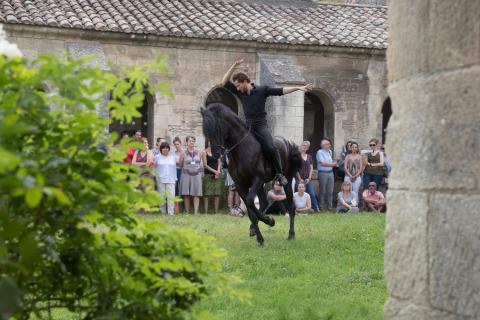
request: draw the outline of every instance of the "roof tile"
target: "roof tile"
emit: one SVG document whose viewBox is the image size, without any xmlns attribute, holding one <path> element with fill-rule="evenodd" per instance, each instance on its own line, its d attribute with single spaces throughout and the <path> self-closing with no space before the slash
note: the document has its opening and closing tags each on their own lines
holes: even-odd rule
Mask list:
<svg viewBox="0 0 480 320">
<path fill-rule="evenodd" d="M 253 4 L 221 0 L 60 0 L 11 0 L 0 2 L 0 23 L 16 23 L 118 32 L 162 35 L 169 36 L 221 39 L 237 39 L 261 42 L 283 43 L 328 46 L 343 46 L 385 49 L 387 45 L 387 7 L 372 7 L 325 4 L 304 8 L 253 3 Z"/>
</svg>

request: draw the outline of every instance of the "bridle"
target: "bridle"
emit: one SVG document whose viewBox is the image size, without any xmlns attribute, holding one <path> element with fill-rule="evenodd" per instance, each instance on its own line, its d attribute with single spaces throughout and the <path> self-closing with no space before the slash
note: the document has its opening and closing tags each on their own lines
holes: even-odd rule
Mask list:
<svg viewBox="0 0 480 320">
<path fill-rule="evenodd" d="M 225 155 L 227 155 L 242 143 L 247 137 L 251 131 L 251 127 L 249 125 L 247 133 L 235 144 L 231 147 L 230 148 L 226 148 L 222 145 L 212 145 L 212 147 L 215 147 L 220 148 L 222 156 Z"/>
</svg>

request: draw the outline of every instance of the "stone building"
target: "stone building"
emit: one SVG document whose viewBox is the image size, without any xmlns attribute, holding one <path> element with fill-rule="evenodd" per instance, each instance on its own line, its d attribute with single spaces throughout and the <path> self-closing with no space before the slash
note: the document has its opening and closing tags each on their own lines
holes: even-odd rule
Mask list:
<svg viewBox="0 0 480 320">
<path fill-rule="evenodd" d="M 246 70 L 259 85 L 286 86 L 313 83 L 314 92 L 306 94 L 299 92 L 283 97 L 273 97 L 269 102 L 269 124 L 275 135 L 282 135 L 298 143 L 304 139 L 312 140 L 312 153 L 319 148 L 320 139 L 325 136 L 332 140 L 337 155 L 347 140 L 354 139 L 364 148 L 371 137 L 380 138 L 389 118 L 382 116 L 382 108 L 387 97 L 386 89 L 387 85 L 385 53 L 387 42 L 387 8 L 382 6 L 320 4 L 312 0 L 275 1 L 271 0 L 64 0 L 12 0 L 0 2 L 0 17 L 10 41 L 17 43 L 26 57 L 31 58 L 41 54 L 59 54 L 69 50 L 73 55 L 96 54 L 96 62 L 106 66 L 108 61 L 122 65 L 135 65 L 149 62 L 158 54 L 168 55 L 170 72 L 168 79 L 175 97 L 171 99 L 157 94 L 153 97 L 146 97 L 142 111 L 143 117 L 130 124 L 113 123 L 112 130 L 139 128 L 150 138 L 193 135 L 201 136 L 201 117 L 198 111 L 200 106 L 216 101 L 222 101 L 241 115 L 242 107 L 236 98 L 217 85 L 232 62 L 241 57 L 246 58 Z"/>
<path fill-rule="evenodd" d="M 480 320 L 480 222 L 478 210 L 480 204 L 480 76 L 480 1 L 418 0 L 390 0 L 389 5 L 390 39 L 387 57 L 389 72 L 389 92 L 396 111 L 392 117 L 389 135 L 390 158 L 397 164 L 390 178 L 389 203 L 385 236 L 385 274 L 389 297 L 385 309 L 385 319 L 392 320 Z"/>
</svg>

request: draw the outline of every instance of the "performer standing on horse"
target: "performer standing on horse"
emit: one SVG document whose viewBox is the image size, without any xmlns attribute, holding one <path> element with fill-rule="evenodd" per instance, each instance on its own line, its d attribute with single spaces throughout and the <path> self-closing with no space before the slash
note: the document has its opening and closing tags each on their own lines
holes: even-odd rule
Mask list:
<svg viewBox="0 0 480 320">
<path fill-rule="evenodd" d="M 288 94 L 297 91 L 307 92 L 312 90 L 312 85 L 308 84 L 303 86 L 295 87 L 273 88 L 266 86 L 256 86 L 245 73 L 241 72 L 233 74 L 235 70 L 245 62 L 242 58 L 241 60 L 235 61 L 225 74 L 222 80 L 222 86 L 234 94 L 241 100 L 243 107 L 247 125 L 260 144 L 265 157 L 271 162 L 275 171 L 275 180 L 280 182 L 283 186 L 287 184 L 287 180 L 283 174 L 280 154 L 274 145 L 272 136 L 267 126 L 266 113 L 265 107 L 266 99 L 270 96 L 279 96 Z"/>
</svg>

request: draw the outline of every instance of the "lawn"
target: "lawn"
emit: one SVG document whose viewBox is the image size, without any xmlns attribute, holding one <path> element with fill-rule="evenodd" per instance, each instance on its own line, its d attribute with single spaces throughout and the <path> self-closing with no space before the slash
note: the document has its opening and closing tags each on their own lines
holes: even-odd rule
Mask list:
<svg viewBox="0 0 480 320">
<path fill-rule="evenodd" d="M 383 305 L 386 299 L 386 291 L 383 274 L 384 216 L 363 213 L 354 215 L 340 214 L 319 214 L 296 217 L 296 240 L 287 242 L 288 218 L 276 216 L 277 225 L 272 228 L 262 224 L 261 229 L 265 238 L 265 246 L 259 247 L 254 239 L 248 237 L 249 220 L 245 218 L 236 218 L 223 215 L 159 217 L 146 217 L 146 219 L 162 219 L 167 223 L 190 228 L 202 234 L 214 236 L 219 245 L 229 253 L 224 262 L 226 272 L 236 274 L 244 280 L 240 287 L 250 292 L 252 296 L 250 304 L 236 302 L 223 297 L 211 298 L 201 302 L 196 308 L 210 310 L 224 320 L 237 319 L 343 319 L 383 319 Z"/>
<path fill-rule="evenodd" d="M 154 215 L 144 215 L 144 219 L 159 219 L 169 224 L 192 229 L 201 234 L 213 236 L 218 245 L 226 250 L 228 254 L 223 263 L 226 272 L 239 276 L 243 281 L 240 288 L 249 292 L 252 297 L 250 303 L 242 303 L 223 297 L 208 298 L 195 306 L 195 310 L 209 310 L 224 320 L 243 319 L 268 320 L 288 320 L 292 319 L 311 320 L 362 320 L 383 319 L 383 305 L 387 297 L 383 274 L 384 215 L 362 214 L 317 214 L 296 217 L 296 240 L 287 242 L 288 218 L 281 216 L 275 216 L 277 223 L 273 229 L 262 224 L 261 229 L 265 238 L 265 244 L 262 248 L 258 246 L 255 239 L 248 236 L 249 218 L 236 218 L 225 215 L 178 216 L 170 217 Z M 66 311 L 56 310 L 55 319 L 68 320 L 79 319 Z"/>
</svg>

